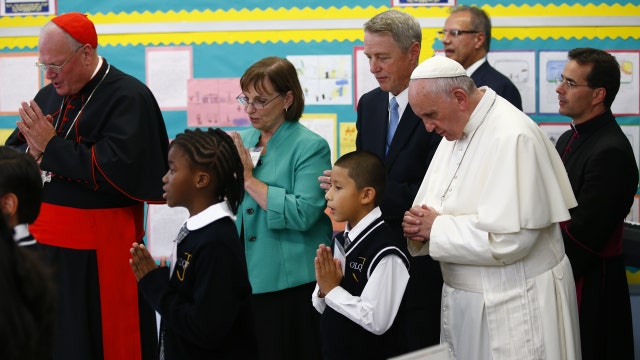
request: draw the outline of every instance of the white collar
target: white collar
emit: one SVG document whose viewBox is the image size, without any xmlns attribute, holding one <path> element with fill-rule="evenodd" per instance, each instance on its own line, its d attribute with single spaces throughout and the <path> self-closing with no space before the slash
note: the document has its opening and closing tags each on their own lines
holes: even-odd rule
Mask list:
<svg viewBox="0 0 640 360">
<path fill-rule="evenodd" d="M 210 206 L 204 210 L 197 214 L 191 217 L 186 220 L 186 226 L 189 231 L 197 230 L 215 221 L 224 217 L 229 217 L 233 220 L 235 220 L 235 216 L 231 210 L 227 202 L 225 201 Z"/>
<path fill-rule="evenodd" d="M 465 69 L 468 76 L 471 76 L 485 61 L 486 63 L 486 57 L 483 57 L 477 61 L 470 66 L 466 69 Z"/>
<path fill-rule="evenodd" d="M 404 111 L 406 108 L 408 104 L 408 88 L 407 88 L 397 95 L 394 96 L 393 94 L 389 92 L 389 101 L 387 102 L 390 102 L 391 98 L 395 97 L 397 102 L 399 106 L 398 109 L 399 119 L 401 119 Z"/>
<path fill-rule="evenodd" d="M 379 207 L 376 207 L 371 211 L 357 223 L 355 227 L 351 228 L 348 222 L 345 227 L 345 235 L 350 234 L 349 237 L 352 241 L 356 239 L 360 233 L 366 229 L 371 223 L 382 215 Z"/>
<path fill-rule="evenodd" d="M 472 113 L 469 120 L 465 126 L 463 133 L 463 139 L 467 137 L 475 131 L 484 121 L 488 113 L 491 109 L 496 99 L 496 92 L 487 86 L 483 86 L 479 89 L 484 90 L 484 94 L 476 107 Z"/>
<path fill-rule="evenodd" d="M 98 55 L 99 61 L 91 77 L 92 80 L 96 75 L 100 69 L 102 65 L 103 61 L 103 59 L 100 55 L 99 57 Z"/>
<path fill-rule="evenodd" d="M 23 239 L 29 236 L 30 234 L 28 227 L 28 224 L 24 223 L 16 225 L 13 229 L 14 233 L 14 240 L 18 240 Z"/>
</svg>

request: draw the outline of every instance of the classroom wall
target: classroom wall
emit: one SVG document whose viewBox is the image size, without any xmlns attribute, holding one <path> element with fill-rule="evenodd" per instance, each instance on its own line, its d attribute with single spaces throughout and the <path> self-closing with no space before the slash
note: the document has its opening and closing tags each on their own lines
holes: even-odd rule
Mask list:
<svg viewBox="0 0 640 360">
<path fill-rule="evenodd" d="M 374 81 L 367 72 L 366 63 L 359 63 L 359 49 L 363 44 L 362 26 L 367 19 L 391 7 L 391 0 L 269 0 L 239 0 L 231 2 L 195 0 L 153 1 L 149 0 L 109 1 L 59 0 L 56 4 L 57 14 L 72 11 L 87 13 L 96 25 L 99 35 L 99 53 L 115 66 L 145 82 L 164 99 L 163 112 L 170 138 L 190 126 L 222 126 L 227 130 L 244 126 L 239 116 L 242 112 L 233 99 L 240 91 L 236 81 L 247 67 L 261 58 L 274 55 L 294 59 L 306 84 L 320 89 L 310 89 L 305 113 L 307 124 L 327 138 L 331 145 L 334 158 L 354 148 L 355 130 L 355 108 L 360 86 L 364 89 Z M 619 97 L 625 111 L 616 117 L 624 127 L 638 152 L 640 135 L 639 74 L 640 5 L 632 3 L 575 1 L 559 1 L 489 0 L 482 2 L 461 0 L 456 3 L 481 6 L 492 17 L 493 27 L 491 49 L 499 61 L 518 59 L 528 66 L 525 81 L 516 73 L 511 73 L 512 79 L 522 85 L 523 100 L 529 104 L 526 111 L 535 121 L 549 129 L 567 128 L 568 118 L 557 115 L 553 89 L 548 82 L 550 65 L 563 57 L 569 49 L 586 46 L 610 50 L 624 55 L 631 65 Z M 21 71 L 12 71 L 12 59 L 27 55 L 37 58 L 38 29 L 52 17 L 46 15 L 30 16 L 0 16 L 0 143 L 16 125 L 19 102 L 33 97 L 28 91 L 21 99 L 15 96 L 15 84 L 37 78 L 33 93 L 44 83 L 35 67 L 15 67 Z M 443 25 L 448 13 L 447 7 L 437 6 L 396 7 L 417 17 L 423 26 L 422 59 L 432 56 L 443 48 L 436 33 Z M 210 89 L 214 103 L 202 104 L 204 98 L 194 93 Z M 631 282 L 640 282 L 639 270 L 631 267 L 628 273 Z M 637 200 L 629 219 L 638 222 L 640 215 Z M 214 113 L 210 119 L 195 117 L 200 111 Z M 322 92 L 334 93 L 329 100 L 315 96 Z M 172 54 L 176 56 L 175 67 L 171 61 Z M 635 300 L 634 313 L 640 311 Z M 210 107 L 199 111 L 200 105 Z M 332 79 L 334 88 L 328 86 Z M 189 66 L 185 67 L 185 55 Z"/>
<path fill-rule="evenodd" d="M 337 55 L 354 57 L 354 47 L 362 46 L 362 23 L 376 14 L 390 8 L 390 0 L 361 0 L 295 1 L 273 0 L 265 7 L 265 1 L 246 0 L 217 4 L 218 8 L 210 8 L 211 1 L 161 1 L 91 2 L 76 0 L 60 0 L 57 4 L 58 13 L 77 11 L 87 13 L 96 24 L 99 34 L 99 53 L 119 68 L 147 82 L 146 52 L 150 48 L 184 46 L 192 48 L 192 77 L 196 79 L 237 78 L 252 63 L 265 56 L 306 56 Z M 544 51 L 566 51 L 574 47 L 589 46 L 611 50 L 637 51 L 640 34 L 640 5 L 609 2 L 591 4 L 587 2 L 550 2 L 530 3 L 515 0 L 509 5 L 500 5 L 497 0 L 479 3 L 458 0 L 458 4 L 477 4 L 487 11 L 493 22 L 492 52 L 511 51 L 533 52 L 537 56 Z M 37 51 L 37 38 L 39 27 L 49 20 L 50 16 L 0 16 L 0 56 Z M 443 48 L 436 35 L 448 14 L 447 7 L 399 7 L 417 17 L 423 26 L 422 60 Z M 332 114 L 336 120 L 336 135 L 340 133 L 339 125 L 355 122 L 355 99 L 351 98 L 347 104 L 307 105 L 305 114 Z M 549 105 L 541 104 L 537 88 L 526 94 L 526 99 L 534 99 L 534 108 L 527 111 L 538 123 L 568 122 L 566 118 L 548 112 Z M 164 112 L 171 137 L 188 126 L 185 108 L 176 110 L 168 109 Z M 10 104 L 0 102 L 0 128 L 13 128 L 17 117 L 5 110 L 17 109 L 18 103 Z M 640 110 L 635 108 L 635 112 L 618 118 L 621 124 L 640 125 Z M 345 139 L 335 138 L 336 156 L 350 148 L 348 133 L 343 133 Z M 351 69 L 348 87 L 353 95 L 355 69 Z M 531 68 L 531 74 L 537 76 L 539 69 Z"/>
<path fill-rule="evenodd" d="M 294 58 L 309 91 L 305 112 L 305 123 L 326 137 L 331 147 L 333 159 L 355 148 L 355 107 L 358 98 L 367 88 L 377 86 L 361 53 L 363 37 L 362 26 L 367 19 L 391 7 L 391 1 L 408 2 L 408 0 L 330 0 L 269 1 L 247 0 L 212 4 L 205 0 L 92 2 L 76 0 L 59 0 L 56 4 L 57 13 L 76 11 L 88 14 L 95 23 L 99 34 L 99 53 L 115 66 L 147 83 L 160 101 L 170 138 L 188 127 L 211 126 L 232 129 L 248 125 L 245 114 L 233 99 L 240 92 L 237 80 L 246 68 L 261 58 L 271 55 Z M 573 1 L 569 2 L 551 1 L 530 2 L 517 0 L 502 4 L 494 0 L 479 2 L 461 0 L 458 4 L 481 6 L 493 19 L 490 60 L 498 69 L 506 71 L 521 91 L 526 112 L 554 138 L 567 128 L 568 119 L 557 114 L 557 105 L 550 67 L 560 68 L 568 50 L 575 47 L 588 46 L 614 51 L 630 59 L 631 70 L 613 106 L 622 105 L 616 116 L 630 138 L 640 160 L 640 59 L 638 41 L 640 37 L 640 5 L 631 3 Z M 29 100 L 44 82 L 38 69 L 31 64 L 37 59 L 37 41 L 40 27 L 52 16 L 0 16 L 0 143 L 15 126 L 20 101 Z M 417 17 L 423 26 L 422 60 L 433 55 L 443 47 L 436 35 L 449 13 L 446 6 L 396 7 Z M 636 200 L 628 220 L 640 222 L 640 202 Z M 15 70 L 8 66 L 26 54 L 28 60 Z M 324 92 L 337 96 L 327 100 Z M 22 88 L 27 82 L 32 88 Z"/>
</svg>

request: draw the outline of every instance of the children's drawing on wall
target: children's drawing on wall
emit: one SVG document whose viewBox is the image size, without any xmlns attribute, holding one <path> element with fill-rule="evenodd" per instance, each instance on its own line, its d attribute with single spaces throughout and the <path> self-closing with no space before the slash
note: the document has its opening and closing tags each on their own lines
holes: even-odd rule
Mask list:
<svg viewBox="0 0 640 360">
<path fill-rule="evenodd" d="M 375 77 L 370 71 L 369 60 L 364 53 L 364 46 L 354 46 L 354 74 L 355 90 L 354 103 L 357 110 L 357 103 L 360 97 L 371 90 L 375 89 L 380 86 Z"/>
<path fill-rule="evenodd" d="M 611 107 L 612 112 L 617 116 L 626 115 L 636 115 L 640 114 L 640 81 L 638 75 L 638 68 L 640 65 L 640 51 L 628 51 L 608 50 L 608 52 L 615 56 L 620 65 L 621 75 L 621 84 L 616 98 Z M 553 114 L 558 112 L 558 103 L 556 89 L 556 78 L 560 76 L 567 61 L 567 51 L 542 51 L 539 53 L 540 75 L 540 85 L 539 89 L 540 107 L 540 113 L 549 113 Z"/>
<path fill-rule="evenodd" d="M 42 0 L 38 1 L 30 0 L 0 0 L 0 16 L 14 16 L 37 15 L 52 15 L 56 14 L 57 5 L 55 0 Z"/>
<path fill-rule="evenodd" d="M 526 113 L 531 114 L 536 112 L 536 86 L 535 81 L 536 77 L 535 56 L 535 51 L 492 51 L 487 54 L 487 59 L 492 66 L 509 78 L 518 89 L 521 95 L 523 110 Z"/>
<path fill-rule="evenodd" d="M 331 160 L 332 164 L 337 158 L 336 156 L 337 118 L 337 114 L 330 114 L 304 113 L 299 122 L 325 139 L 329 144 L 331 155 Z"/>
<path fill-rule="evenodd" d="M 352 104 L 352 55 L 292 55 L 286 57 L 295 67 L 304 92 L 306 105 L 348 105 Z"/>
<path fill-rule="evenodd" d="M 148 204 L 147 226 L 146 228 L 147 240 L 146 245 L 153 258 L 157 260 L 164 256 L 170 259 L 174 244 L 173 241 L 176 237 L 180 228 L 184 222 L 189 216 L 188 210 L 183 207 L 170 207 L 165 204 Z"/>
<path fill-rule="evenodd" d="M 339 130 L 340 140 L 339 144 L 340 148 L 340 156 L 353 151 L 356 151 L 356 142 L 355 142 L 357 134 L 356 123 L 354 122 L 341 122 L 339 125 Z"/>
<path fill-rule="evenodd" d="M 207 78 L 205 79 L 190 79 L 187 83 L 188 93 L 187 116 L 187 125 L 190 127 L 229 127 L 248 126 L 250 123 L 244 108 L 235 98 L 242 92 L 239 83 L 239 78 Z"/>
<path fill-rule="evenodd" d="M 187 80 L 193 78 L 193 55 L 191 46 L 169 46 L 165 47 L 149 47 L 145 48 L 146 78 L 147 85 L 153 93 L 159 105 L 162 110 L 185 110 L 187 105 Z"/>
<path fill-rule="evenodd" d="M 609 51 L 616 59 L 620 65 L 621 77 L 620 88 L 616 97 L 611 107 L 613 113 L 617 115 L 636 115 L 640 114 L 640 81 L 638 75 L 640 51 Z"/>
<path fill-rule="evenodd" d="M 558 114 L 559 109 L 558 96 L 555 90 L 557 86 L 556 79 L 560 77 L 567 61 L 567 51 L 541 51 L 539 54 L 539 67 L 540 71 L 539 80 L 539 86 L 538 90 L 539 94 L 539 112 L 545 114 Z"/>
<path fill-rule="evenodd" d="M 640 127 L 637 125 L 621 125 L 620 127 L 629 140 L 629 141 L 632 146 L 637 165 L 640 165 Z"/>
<path fill-rule="evenodd" d="M 17 115 L 20 104 L 25 99 L 31 99 L 41 87 L 42 73 L 34 64 L 38 61 L 38 57 L 37 53 L 30 53 L 10 53 L 0 54 L 0 87 L 0 114 L 6 114 Z"/>
<path fill-rule="evenodd" d="M 625 221 L 630 222 L 637 224 L 639 224 L 640 217 L 639 198 L 637 195 L 634 198 L 634 202 L 631 208 L 629 213 L 625 219 Z M 640 283 L 640 281 L 635 281 L 632 283 L 636 284 Z M 629 271 L 628 269 L 627 274 L 629 277 Z"/>
<path fill-rule="evenodd" d="M 555 145 L 559 137 L 565 132 L 570 129 L 569 123 L 543 123 L 539 124 L 540 128 L 546 133 L 552 143 Z"/>
</svg>

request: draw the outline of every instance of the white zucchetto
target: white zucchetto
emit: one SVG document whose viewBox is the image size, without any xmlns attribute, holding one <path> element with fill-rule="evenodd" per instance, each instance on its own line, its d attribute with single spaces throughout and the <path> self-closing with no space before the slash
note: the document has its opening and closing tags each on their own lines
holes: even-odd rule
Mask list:
<svg viewBox="0 0 640 360">
<path fill-rule="evenodd" d="M 424 61 L 415 68 L 411 75 L 411 79 L 420 79 L 443 78 L 451 78 L 461 76 L 466 76 L 467 74 L 464 68 L 457 61 L 450 59 L 445 56 L 434 56 Z"/>
</svg>

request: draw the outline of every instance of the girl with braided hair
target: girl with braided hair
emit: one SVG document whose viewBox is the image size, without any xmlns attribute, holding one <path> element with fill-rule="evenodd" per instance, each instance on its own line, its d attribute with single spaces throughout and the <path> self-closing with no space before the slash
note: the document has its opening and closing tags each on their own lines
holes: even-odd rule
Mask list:
<svg viewBox="0 0 640 360">
<path fill-rule="evenodd" d="M 243 166 L 232 139 L 223 130 L 210 128 L 205 131 L 197 129 L 178 134 L 169 147 L 168 158 L 169 170 L 163 178 L 164 196 L 169 207 L 181 206 L 189 210 L 189 217 L 180 230 L 169 265 L 163 256 L 158 267 L 146 248 L 136 243 L 132 244 L 130 264 L 138 282 L 138 288 L 145 298 L 162 317 L 159 344 L 161 359 L 256 359 L 256 344 L 251 303 L 251 286 L 249 282 L 244 250 L 233 221 L 244 195 Z"/>
</svg>

